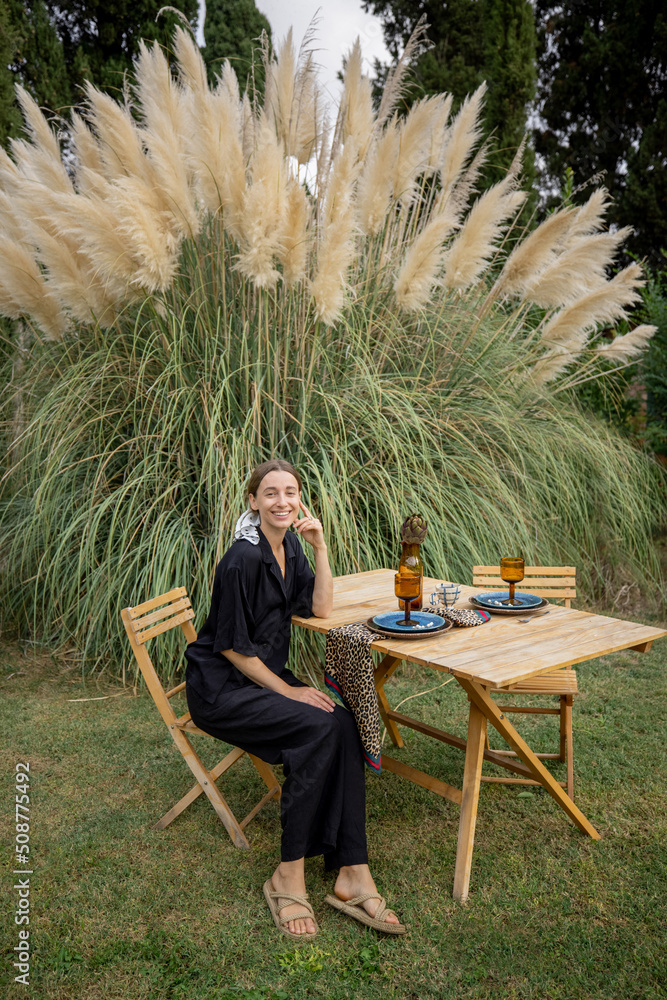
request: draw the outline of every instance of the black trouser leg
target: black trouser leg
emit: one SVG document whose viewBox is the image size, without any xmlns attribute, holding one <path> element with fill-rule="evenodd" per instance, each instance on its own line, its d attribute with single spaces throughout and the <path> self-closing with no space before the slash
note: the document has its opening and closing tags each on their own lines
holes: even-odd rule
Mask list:
<svg viewBox="0 0 667 1000">
<path fill-rule="evenodd" d="M 325 853 L 326 868 L 366 862 L 364 765 L 359 737 L 352 715 L 339 705 L 330 713 L 250 683 L 237 688 L 225 690 L 214 705 L 205 702 L 190 687 L 186 689 L 191 716 L 197 726 L 211 735 L 256 755 L 271 764 L 282 763 L 285 776 L 281 799 L 282 842 L 281 860 L 290 861 Z"/>
</svg>

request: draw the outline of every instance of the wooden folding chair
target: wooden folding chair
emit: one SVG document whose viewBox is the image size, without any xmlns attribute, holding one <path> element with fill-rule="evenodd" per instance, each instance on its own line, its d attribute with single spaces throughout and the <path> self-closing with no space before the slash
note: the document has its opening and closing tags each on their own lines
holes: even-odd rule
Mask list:
<svg viewBox="0 0 667 1000">
<path fill-rule="evenodd" d="M 574 786 L 572 713 L 573 697 L 578 692 L 576 671 L 568 667 L 532 678 L 494 694 L 520 694 L 557 696 L 559 700 L 558 707 L 548 708 L 502 704 L 498 707 L 505 713 L 540 714 L 558 715 L 560 723 L 560 748 L 558 753 L 539 753 L 535 755 L 542 759 L 554 759 L 566 763 L 567 781 L 560 783 L 572 799 Z M 525 567 L 524 580 L 517 586 L 521 591 L 544 597 L 550 601 L 563 600 L 565 606 L 570 608 L 572 600 L 576 598 L 576 567 L 535 567 Z M 507 584 L 500 578 L 500 566 L 473 566 L 473 585 L 483 590 L 491 591 L 506 588 Z M 530 779 L 481 776 L 481 781 L 510 784 L 533 785 L 539 783 Z M 517 756 L 513 750 L 496 750 L 493 752 L 507 756 Z M 489 748 L 488 734 L 485 742 Z"/>
<path fill-rule="evenodd" d="M 194 614 L 185 588 L 180 587 L 137 606 L 123 609 L 121 614 L 131 646 L 151 695 L 176 745 L 197 780 L 197 784 L 184 796 L 154 825 L 153 829 L 163 829 L 203 793 L 207 796 L 235 845 L 246 849 L 250 846 L 243 831 L 246 825 L 270 799 L 280 800 L 281 789 L 270 766 L 255 755 L 248 755 L 269 790 L 241 822 L 237 820 L 215 781 L 246 753 L 235 747 L 212 769 L 207 769 L 194 749 L 189 737 L 193 734 L 212 737 L 198 728 L 192 721 L 189 712 L 177 717 L 170 703 L 171 699 L 185 688 L 185 681 L 165 692 L 149 656 L 145 643 L 159 635 L 180 626 L 188 643 L 197 638 L 192 622 Z"/>
</svg>

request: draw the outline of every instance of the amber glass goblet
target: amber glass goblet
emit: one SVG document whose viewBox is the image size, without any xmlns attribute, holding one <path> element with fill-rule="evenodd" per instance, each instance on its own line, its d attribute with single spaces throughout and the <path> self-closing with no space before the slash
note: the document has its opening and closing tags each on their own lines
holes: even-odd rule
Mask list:
<svg viewBox="0 0 667 1000">
<path fill-rule="evenodd" d="M 502 580 L 509 584 L 509 598 L 502 601 L 502 603 L 512 606 L 520 604 L 520 602 L 514 600 L 515 584 L 523 580 L 525 566 L 523 558 L 513 557 L 506 557 L 501 559 L 500 564 L 500 573 Z"/>
<path fill-rule="evenodd" d="M 399 601 L 404 601 L 405 618 L 397 621 L 396 624 L 406 626 L 411 624 L 410 613 L 411 601 L 419 596 L 421 585 L 421 574 L 411 574 L 397 573 L 395 576 L 395 594 Z"/>
</svg>

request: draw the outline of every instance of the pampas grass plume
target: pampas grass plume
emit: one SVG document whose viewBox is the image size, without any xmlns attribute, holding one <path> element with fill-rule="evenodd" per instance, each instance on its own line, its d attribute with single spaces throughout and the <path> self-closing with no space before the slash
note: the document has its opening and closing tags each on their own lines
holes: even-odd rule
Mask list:
<svg viewBox="0 0 667 1000">
<path fill-rule="evenodd" d="M 185 102 L 176 83 L 173 81 L 168 63 L 159 46 L 155 45 L 150 48 L 141 41 L 137 63 L 137 92 L 140 99 L 144 124 L 142 136 L 152 170 L 153 190 L 162 203 L 162 210 L 170 216 L 168 225 L 182 237 L 196 237 L 200 226 L 200 215 L 196 209 L 193 184 L 186 157 L 182 152 L 185 137 L 191 128 L 191 122 L 185 114 Z"/>
<path fill-rule="evenodd" d="M 489 258 L 496 250 L 495 241 L 502 231 L 504 222 L 516 213 L 525 200 L 526 193 L 513 190 L 517 181 L 513 175 L 508 175 L 505 179 L 492 187 L 476 201 L 446 256 L 443 284 L 446 288 L 463 290 L 479 278 Z"/>
<path fill-rule="evenodd" d="M 25 224 L 23 220 L 21 209 L 23 207 L 16 197 L 11 198 L 0 189 L 0 233 L 6 238 L 14 242 L 21 243 L 25 242 Z"/>
<path fill-rule="evenodd" d="M 499 277 L 492 290 L 494 295 L 502 296 L 523 295 L 530 284 L 535 281 L 548 265 L 555 259 L 556 253 L 572 224 L 573 217 L 576 213 L 576 209 L 568 208 L 559 211 L 550 216 L 514 248 L 507 259 Z"/>
<path fill-rule="evenodd" d="M 139 132 L 129 111 L 120 105 L 108 95 L 98 90 L 87 81 L 84 85 L 88 110 L 86 116 L 98 140 L 100 155 L 104 170 L 104 175 L 107 180 L 112 180 L 117 177 L 132 176 L 147 177 L 147 166 Z"/>
<path fill-rule="evenodd" d="M 443 96 L 425 98 L 413 105 L 399 127 L 399 145 L 398 154 L 395 160 L 392 185 L 395 197 L 407 205 L 412 199 L 416 189 L 416 178 L 428 168 L 431 151 L 432 136 L 437 122 L 442 118 Z"/>
<path fill-rule="evenodd" d="M 282 265 L 283 278 L 288 286 L 294 285 L 305 276 L 310 240 L 308 229 L 309 208 L 304 187 L 291 178 L 288 184 L 286 200 L 287 202 L 285 224 L 279 242 L 278 257 Z"/>
<path fill-rule="evenodd" d="M 25 177 L 42 184 L 53 190 L 69 193 L 72 189 L 71 180 L 61 160 L 61 153 L 57 138 L 43 114 L 34 100 L 21 86 L 16 85 L 16 93 L 24 118 L 25 126 L 32 140 L 31 144 L 21 139 L 9 141 L 15 161 Z"/>
<path fill-rule="evenodd" d="M 596 348 L 596 354 L 614 362 L 623 362 L 636 357 L 643 352 L 649 341 L 657 331 L 657 327 L 649 325 L 640 325 L 625 335 L 617 337 L 605 344 Z"/>
<path fill-rule="evenodd" d="M 543 356 L 534 366 L 530 374 L 530 380 L 534 385 L 543 386 L 551 382 L 567 369 L 580 353 L 584 345 L 585 338 L 579 337 L 573 339 L 570 344 L 554 349 Z"/>
<path fill-rule="evenodd" d="M 483 83 L 474 93 L 466 98 L 447 132 L 441 161 L 438 165 L 442 190 L 442 199 L 446 200 L 453 186 L 460 176 L 482 134 L 480 119 L 481 108 L 487 84 Z"/>
<path fill-rule="evenodd" d="M 275 129 L 277 137 L 281 140 L 288 155 L 292 154 L 290 138 L 291 134 L 292 111 L 295 97 L 296 54 L 293 42 L 292 28 L 290 27 L 286 37 L 278 49 L 277 59 L 266 64 L 266 78 L 264 107 L 267 118 Z"/>
<path fill-rule="evenodd" d="M 181 80 L 188 87 L 187 96 L 190 125 L 184 138 L 184 146 L 192 169 L 194 183 L 198 196 L 208 211 L 214 213 L 223 209 L 225 225 L 239 238 L 239 218 L 242 213 L 246 182 L 244 161 L 250 156 L 250 149 L 244 154 L 241 135 L 241 113 L 236 77 L 227 60 L 223 65 L 222 74 L 214 91 L 209 90 L 205 68 L 200 52 L 189 35 L 179 29 L 176 40 L 176 52 Z M 252 115 L 248 101 L 248 114 Z"/>
<path fill-rule="evenodd" d="M 120 230 L 121 221 L 113 210 L 113 185 L 106 184 L 104 190 L 94 197 L 75 195 L 60 200 L 62 216 L 57 228 L 63 235 L 76 240 L 88 259 L 90 268 L 103 287 L 106 294 L 115 302 L 133 299 L 132 284 L 136 271 L 136 263 Z"/>
<path fill-rule="evenodd" d="M 415 239 L 406 254 L 394 285 L 396 300 L 401 307 L 407 311 L 414 311 L 424 306 L 431 296 L 433 287 L 438 280 L 442 267 L 445 251 L 443 242 L 457 224 L 457 216 L 446 210 L 431 218 L 420 234 Z"/>
<path fill-rule="evenodd" d="M 180 79 L 185 87 L 190 88 L 199 93 L 207 91 L 208 87 L 206 68 L 199 49 L 195 43 L 191 33 L 180 26 L 176 26 L 174 34 L 173 47 L 177 62 Z"/>
<path fill-rule="evenodd" d="M 311 286 L 311 293 L 315 304 L 317 317 L 328 325 L 332 324 L 340 313 L 345 302 L 345 287 L 347 272 L 356 252 L 354 237 L 356 231 L 355 218 L 354 189 L 358 172 L 357 148 L 353 141 L 349 140 L 340 150 L 333 165 L 324 208 L 324 231 L 317 258 L 317 270 Z"/>
<path fill-rule="evenodd" d="M 597 324 L 611 324 L 627 317 L 626 309 L 641 298 L 637 289 L 643 286 L 642 271 L 638 264 L 634 263 L 626 267 L 600 288 L 583 296 L 572 304 L 562 309 L 547 322 L 542 334 L 541 343 L 545 345 L 565 345 L 581 335 L 595 328 Z"/>
<path fill-rule="evenodd" d="M 67 319 L 56 296 L 48 289 L 38 266 L 32 256 L 24 246 L 0 236 L 0 304 L 5 315 L 13 319 L 32 316 L 49 340 L 61 339 L 67 327 Z"/>
<path fill-rule="evenodd" d="M 73 112 L 71 118 L 71 135 L 72 149 L 75 159 L 75 168 L 76 186 L 79 193 L 83 193 L 94 188 L 104 176 L 104 167 L 98 143 L 90 129 L 79 113 Z"/>
<path fill-rule="evenodd" d="M 375 117 L 373 110 L 371 81 L 362 73 L 362 60 L 360 40 L 357 38 L 348 56 L 344 74 L 344 88 L 341 107 L 342 123 L 342 137 L 345 144 L 353 143 L 359 151 L 359 156 L 363 159 L 373 132 Z"/>
<path fill-rule="evenodd" d="M 617 249 L 631 231 L 630 226 L 611 233 L 599 233 L 568 240 L 568 247 L 524 288 L 524 298 L 543 308 L 554 307 L 574 301 L 587 292 L 600 287 L 606 282 L 605 270 L 612 262 Z"/>
<path fill-rule="evenodd" d="M 569 233 L 571 239 L 597 232 L 603 227 L 605 213 L 609 205 L 608 191 L 603 187 L 594 190 L 587 202 L 576 211 Z"/>
<path fill-rule="evenodd" d="M 411 64 L 426 36 L 428 26 L 426 15 L 422 15 L 416 25 L 396 65 L 389 70 L 384 86 L 376 121 L 376 127 L 380 127 L 391 117 L 407 87 L 407 77 Z"/>
<path fill-rule="evenodd" d="M 241 237 L 241 250 L 236 267 L 253 281 L 257 287 L 274 287 L 279 275 L 272 260 L 279 250 L 279 243 L 287 210 L 286 190 L 288 177 L 281 143 L 266 118 L 262 117 L 259 123 L 257 143 L 250 167 L 251 179 L 244 196 L 243 209 L 239 222 Z"/>
<path fill-rule="evenodd" d="M 395 122 L 391 121 L 385 128 L 379 138 L 375 140 L 367 155 L 358 184 L 357 193 L 358 218 L 361 231 L 366 234 L 374 235 L 384 226 L 393 192 L 393 181 L 399 145 L 399 131 Z"/>
<path fill-rule="evenodd" d="M 441 102 L 438 114 L 435 116 L 431 133 L 428 153 L 427 166 L 429 173 L 437 172 L 442 162 L 444 151 L 444 145 L 447 133 L 447 125 L 454 97 L 450 94 L 441 95 Z"/>
</svg>

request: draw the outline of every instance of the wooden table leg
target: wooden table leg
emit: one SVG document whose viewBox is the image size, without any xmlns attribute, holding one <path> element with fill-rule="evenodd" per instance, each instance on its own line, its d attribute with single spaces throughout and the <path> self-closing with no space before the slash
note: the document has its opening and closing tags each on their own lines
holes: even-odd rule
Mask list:
<svg viewBox="0 0 667 1000">
<path fill-rule="evenodd" d="M 404 744 L 398 728 L 394 721 L 386 714 L 391 710 L 384 689 L 384 684 L 403 661 L 399 658 L 387 654 L 374 671 L 374 679 L 380 715 L 386 727 L 393 744 L 398 748 L 402 748 Z"/>
<path fill-rule="evenodd" d="M 532 771 L 536 780 L 546 789 L 580 830 L 596 840 L 601 840 L 601 836 L 533 752 L 513 727 L 482 685 L 460 678 L 456 678 L 474 703 Z"/>
<path fill-rule="evenodd" d="M 486 733 L 486 716 L 471 699 L 464 771 L 461 808 L 455 869 L 453 897 L 463 904 L 468 896 L 481 775 L 484 754 Z"/>
<path fill-rule="evenodd" d="M 573 695 L 565 695 L 560 697 L 561 709 L 560 723 L 561 725 L 561 760 L 566 761 L 567 775 L 567 794 L 573 800 L 574 771 L 573 768 L 573 740 L 572 719 Z"/>
</svg>

